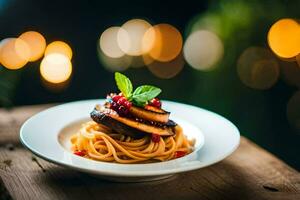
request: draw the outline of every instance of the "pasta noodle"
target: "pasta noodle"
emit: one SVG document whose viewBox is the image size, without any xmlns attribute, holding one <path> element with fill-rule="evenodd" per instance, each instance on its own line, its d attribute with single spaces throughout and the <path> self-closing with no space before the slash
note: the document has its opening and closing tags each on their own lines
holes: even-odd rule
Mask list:
<svg viewBox="0 0 300 200">
<path fill-rule="evenodd" d="M 81 156 L 95 160 L 101 161 L 121 163 L 137 163 L 142 162 L 165 161 L 180 157 L 190 153 L 193 149 L 194 144 L 194 140 L 188 140 L 186 136 L 183 133 L 182 129 L 178 124 L 175 128 L 175 136 L 164 136 L 159 138 L 159 141 L 155 142 L 152 139 L 150 134 L 138 139 L 135 139 L 131 137 L 116 133 L 107 127 L 92 121 L 84 123 L 79 131 L 75 134 L 70 139 L 74 153 Z"/>
</svg>

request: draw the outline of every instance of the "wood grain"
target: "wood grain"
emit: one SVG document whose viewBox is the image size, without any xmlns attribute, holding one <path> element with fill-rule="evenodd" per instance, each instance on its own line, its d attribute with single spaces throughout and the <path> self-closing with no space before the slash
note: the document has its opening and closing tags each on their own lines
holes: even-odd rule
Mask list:
<svg viewBox="0 0 300 200">
<path fill-rule="evenodd" d="M 300 176 L 298 172 L 247 139 L 242 137 L 240 147 L 229 157 L 223 161 L 212 166 L 202 169 L 177 175 L 167 180 L 144 183 L 115 183 L 106 181 L 49 163 L 32 155 L 30 152 L 23 148 L 19 141 L 19 129 L 22 123 L 30 116 L 50 106 L 50 105 L 23 107 L 10 110 L 0 110 L 0 199 L 103 199 L 191 199 L 276 199 L 300 199 Z"/>
</svg>

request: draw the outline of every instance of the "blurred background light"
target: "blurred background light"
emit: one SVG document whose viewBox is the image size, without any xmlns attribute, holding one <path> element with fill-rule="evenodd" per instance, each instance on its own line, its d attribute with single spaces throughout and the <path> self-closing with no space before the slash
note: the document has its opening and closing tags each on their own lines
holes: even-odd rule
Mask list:
<svg viewBox="0 0 300 200">
<path fill-rule="evenodd" d="M 152 38 L 152 41 L 147 40 L 145 41 L 144 38 L 145 33 L 152 27 L 151 24 L 146 21 L 142 19 L 132 19 L 123 24 L 121 30 L 119 30 L 118 37 L 118 43 L 121 49 L 127 54 L 133 56 L 139 56 L 146 53 L 150 50 L 148 49 L 143 47 L 143 42 L 148 42 L 151 46 L 154 41 L 154 38 Z"/>
<path fill-rule="evenodd" d="M 121 49 L 118 43 L 118 33 L 126 34 L 126 32 L 123 28 L 117 27 L 111 27 L 107 29 L 101 34 L 101 36 L 99 42 L 100 48 L 103 53 L 107 56 L 113 58 L 119 58 L 125 55 L 124 51 L 122 50 Z M 127 44 L 126 48 L 124 47 L 125 49 L 129 49 L 129 44 Z"/>
<path fill-rule="evenodd" d="M 55 41 L 51 43 L 46 47 L 45 53 L 45 57 L 46 56 L 53 53 L 57 53 L 62 54 L 69 58 L 70 60 L 72 59 L 72 55 L 73 55 L 71 47 L 66 43 L 62 41 Z"/>
<path fill-rule="evenodd" d="M 299 54 L 300 52 L 300 26 L 298 22 L 292 19 L 282 19 L 273 24 L 269 31 L 268 36 L 268 42 L 270 47 L 275 54 L 282 58 L 288 58 L 286 59 L 292 58 Z"/>
<path fill-rule="evenodd" d="M 279 65 L 277 60 L 275 56 L 267 49 L 259 47 L 249 47 L 242 53 L 238 60 L 237 65 L 237 69 L 238 75 L 241 81 L 246 85 L 254 89 L 260 89 L 262 90 L 271 88 L 277 81 L 279 77 Z"/>
<path fill-rule="evenodd" d="M 181 51 L 182 49 L 182 43 L 183 43 L 181 34 L 174 26 L 167 24 L 159 24 L 152 27 L 146 32 L 144 37 L 143 42 L 144 49 L 151 49 L 148 53 L 152 58 L 158 61 L 165 62 L 170 61 L 177 57 Z M 154 39 L 153 45 L 151 41 L 152 41 L 153 37 Z"/>
<path fill-rule="evenodd" d="M 30 56 L 29 61 L 35 61 L 42 57 L 42 56 L 44 53 L 46 46 L 46 41 L 44 37 L 40 33 L 33 31 L 29 31 L 20 35 L 19 38 L 26 42 L 30 49 Z"/>
<path fill-rule="evenodd" d="M 43 78 L 47 81 L 51 83 L 61 83 L 68 80 L 70 78 L 72 71 L 72 65 L 69 59 L 69 58 L 64 55 L 57 53 L 53 53 L 44 57 L 40 65 L 40 73 Z"/>
<path fill-rule="evenodd" d="M 185 63 L 184 60 L 182 53 L 180 53 L 176 58 L 168 62 L 162 62 L 155 60 L 148 56 L 149 57 L 144 57 L 146 63 L 148 63 L 147 66 L 150 72 L 154 75 L 159 78 L 165 79 L 169 79 L 172 78 L 178 74 L 183 68 Z"/>
<path fill-rule="evenodd" d="M 25 43 L 22 39 L 16 38 L 8 38 L 3 40 L 2 39 L 0 46 L 1 46 L 0 53 L 0 60 L 2 65 L 8 69 L 14 70 L 22 68 L 29 61 L 30 55 L 30 49 L 26 42 Z"/>
<path fill-rule="evenodd" d="M 210 31 L 204 30 L 198 30 L 188 36 L 187 40 L 185 42 L 183 50 L 184 54 L 184 56 L 189 65 L 198 70 L 202 70 L 205 71 L 213 69 L 215 65 L 219 62 L 223 55 L 224 49 L 223 44 L 219 37 L 214 33 Z"/>
<path fill-rule="evenodd" d="M 300 133 L 300 91 L 297 91 L 290 99 L 288 102 L 287 107 L 287 117 L 290 124 L 293 129 L 298 133 Z"/>
</svg>

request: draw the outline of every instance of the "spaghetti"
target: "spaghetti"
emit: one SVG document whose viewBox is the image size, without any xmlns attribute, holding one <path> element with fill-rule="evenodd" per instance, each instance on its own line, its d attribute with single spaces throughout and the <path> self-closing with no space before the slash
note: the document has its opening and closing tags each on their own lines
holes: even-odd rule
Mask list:
<svg viewBox="0 0 300 200">
<path fill-rule="evenodd" d="M 146 162 L 161 161 L 165 161 L 184 156 L 188 154 L 193 150 L 195 140 L 188 140 L 186 136 L 183 133 L 182 129 L 178 124 L 175 128 L 175 134 L 171 136 L 158 137 L 158 140 L 153 140 L 150 134 L 138 139 L 137 139 L 114 132 L 109 127 L 90 121 L 91 122 L 84 123 L 79 131 L 71 137 L 72 150 L 78 155 L 95 160 L 101 161 L 121 163 L 127 164 L 132 163 Z"/>
</svg>

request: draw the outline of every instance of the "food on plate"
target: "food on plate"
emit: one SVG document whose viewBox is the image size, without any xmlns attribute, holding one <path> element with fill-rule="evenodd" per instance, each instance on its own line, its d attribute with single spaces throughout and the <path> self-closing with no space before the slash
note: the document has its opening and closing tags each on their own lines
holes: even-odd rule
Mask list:
<svg viewBox="0 0 300 200">
<path fill-rule="evenodd" d="M 104 105 L 96 105 L 90 114 L 92 121 L 83 124 L 80 130 L 71 137 L 72 150 L 76 155 L 100 161 L 120 163 L 146 163 L 156 161 L 166 161 L 185 156 L 193 151 L 195 140 L 190 140 L 184 135 L 182 127 L 178 124 L 170 119 L 170 112 L 163 109 L 161 100 L 157 96 L 161 93 L 161 89 L 157 87 L 149 85 L 144 85 L 137 87 L 134 91 L 131 81 L 123 74 L 116 72 L 115 75 L 116 84 L 121 93 L 111 93 L 107 95 Z"/>
</svg>

